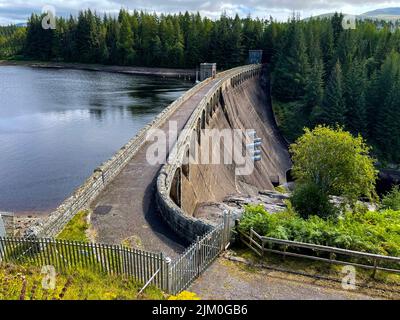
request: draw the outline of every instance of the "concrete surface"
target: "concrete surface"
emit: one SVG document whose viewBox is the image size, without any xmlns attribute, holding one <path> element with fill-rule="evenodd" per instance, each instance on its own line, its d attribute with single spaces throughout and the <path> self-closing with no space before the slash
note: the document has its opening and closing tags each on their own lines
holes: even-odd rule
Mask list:
<svg viewBox="0 0 400 320">
<path fill-rule="evenodd" d="M 374 297 L 354 291 L 346 291 L 340 288 L 340 285 L 332 282 L 328 283 L 308 277 L 295 275 L 294 274 L 261 269 L 254 271 L 245 270 L 241 264 L 230 261 L 223 258 L 218 258 L 208 269 L 203 275 L 194 282 L 188 290 L 197 294 L 201 299 L 208 300 L 368 300 L 375 299 Z"/>
</svg>

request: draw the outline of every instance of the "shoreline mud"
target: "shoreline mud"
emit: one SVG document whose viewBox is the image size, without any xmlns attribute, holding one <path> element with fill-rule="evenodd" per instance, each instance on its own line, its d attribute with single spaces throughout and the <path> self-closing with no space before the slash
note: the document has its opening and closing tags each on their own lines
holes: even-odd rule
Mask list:
<svg viewBox="0 0 400 320">
<path fill-rule="evenodd" d="M 35 68 L 60 69 L 80 70 L 89 71 L 116 73 L 131 75 L 154 76 L 168 78 L 176 78 L 186 80 L 195 80 L 196 76 L 196 70 L 192 69 L 157 68 L 140 67 L 122 66 L 109 65 L 76 63 L 56 62 L 26 61 L 12 60 L 0 60 L 0 66 L 23 66 Z"/>
</svg>

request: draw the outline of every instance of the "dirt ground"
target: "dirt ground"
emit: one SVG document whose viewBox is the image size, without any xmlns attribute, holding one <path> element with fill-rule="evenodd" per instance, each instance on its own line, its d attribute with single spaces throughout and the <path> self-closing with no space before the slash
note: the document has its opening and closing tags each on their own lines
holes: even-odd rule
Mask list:
<svg viewBox="0 0 400 320">
<path fill-rule="evenodd" d="M 368 294 L 361 292 L 357 289 L 353 291 L 347 291 L 341 288 L 341 284 L 330 281 L 320 280 L 314 278 L 265 269 L 254 269 L 237 262 L 234 262 L 222 257 L 217 259 L 211 267 L 199 278 L 194 282 L 188 290 L 196 293 L 201 299 L 208 300 L 314 300 L 372 300 L 383 299 L 375 294 Z"/>
</svg>

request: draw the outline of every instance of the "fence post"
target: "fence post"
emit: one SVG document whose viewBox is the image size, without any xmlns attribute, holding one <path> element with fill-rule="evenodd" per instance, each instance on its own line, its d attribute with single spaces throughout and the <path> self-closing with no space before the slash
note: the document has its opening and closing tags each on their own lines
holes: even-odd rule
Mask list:
<svg viewBox="0 0 400 320">
<path fill-rule="evenodd" d="M 265 247 L 265 243 L 264 239 L 260 240 L 262 241 L 262 249 L 261 256 L 264 257 Z"/>
<path fill-rule="evenodd" d="M 227 215 L 227 210 L 224 210 L 223 214 L 223 233 L 222 238 L 221 251 L 224 251 L 225 247 L 227 243 L 227 232 L 228 228 Z"/>
<path fill-rule="evenodd" d="M 5 246 L 3 242 L 4 242 L 4 238 L 2 237 L 0 237 L 0 263 L 1 263 L 3 259 L 4 251 Z"/>
<path fill-rule="evenodd" d="M 375 257 L 374 262 L 374 267 L 373 271 L 372 278 L 375 279 L 377 270 L 378 262 L 378 261 Z"/>
<path fill-rule="evenodd" d="M 236 219 L 235 222 L 235 232 L 236 230 L 235 242 L 239 242 L 238 243 L 241 241 L 241 237 L 239 229 L 239 225 L 240 223 L 239 219 Z"/>
<path fill-rule="evenodd" d="M 197 261 L 196 266 L 197 264 L 197 270 L 196 272 L 198 277 L 200 275 L 201 257 L 201 251 L 200 236 L 197 236 L 196 245 L 196 254 L 195 254 Z"/>
<path fill-rule="evenodd" d="M 253 229 L 251 226 L 250 233 L 250 238 L 249 243 L 252 248 L 253 242 Z"/>
<path fill-rule="evenodd" d="M 164 261 L 166 267 L 164 273 L 165 271 L 165 287 L 168 293 L 172 293 L 172 281 L 171 258 L 167 257 L 166 257 Z"/>
</svg>

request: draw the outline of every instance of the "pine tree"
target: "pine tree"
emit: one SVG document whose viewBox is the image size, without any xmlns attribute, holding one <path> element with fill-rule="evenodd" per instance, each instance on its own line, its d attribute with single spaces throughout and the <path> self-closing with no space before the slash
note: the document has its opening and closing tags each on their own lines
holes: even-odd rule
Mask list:
<svg viewBox="0 0 400 320">
<path fill-rule="evenodd" d="M 324 23 L 322 32 L 321 41 L 322 56 L 325 68 L 325 70 L 332 70 L 336 62 L 334 58 L 335 53 L 334 44 L 334 38 L 332 24 L 330 23 Z M 329 72 L 327 72 L 324 76 L 329 77 Z M 328 79 L 327 77 L 323 80 L 327 81 Z"/>
<path fill-rule="evenodd" d="M 400 131 L 399 127 L 400 123 L 400 103 L 399 105 L 400 97 L 400 54 L 393 51 L 385 61 L 377 78 L 376 88 L 379 89 L 374 93 L 378 95 L 372 98 L 376 103 L 376 116 L 374 124 L 373 138 L 378 148 L 382 152 L 383 157 L 391 161 L 399 161 L 399 143 Z"/>
<path fill-rule="evenodd" d="M 301 22 L 293 18 L 285 35 L 284 42 L 279 51 L 274 73 L 274 78 L 273 91 L 275 96 L 282 101 L 290 101 L 302 99 L 305 93 L 305 86 L 307 82 L 307 76 L 309 72 L 309 64 L 305 44 L 303 30 L 301 26 Z"/>
<path fill-rule="evenodd" d="M 304 103 L 303 112 L 305 117 L 312 123 L 314 122 L 311 118 L 316 117 L 312 115 L 320 112 L 324 91 L 323 86 L 324 85 L 323 78 L 324 75 L 322 59 L 316 58 L 310 70 L 306 87 L 306 92 L 304 98 Z"/>
<path fill-rule="evenodd" d="M 243 58 L 242 35 L 242 23 L 238 15 L 236 15 L 234 20 L 232 22 L 231 32 L 230 33 L 228 43 L 229 43 L 229 47 L 228 56 L 229 66 L 233 67 L 234 66 L 238 66 L 242 64 L 243 63 L 242 58 Z"/>
<path fill-rule="evenodd" d="M 130 22 L 127 13 L 122 11 L 120 14 L 120 27 L 118 35 L 117 45 L 116 46 L 118 51 L 119 63 L 126 65 L 132 65 L 135 59 L 134 42 L 134 35 L 132 31 Z"/>
<path fill-rule="evenodd" d="M 24 48 L 24 54 L 30 57 L 41 60 L 51 60 L 53 57 L 53 49 L 54 35 L 55 33 L 53 29 L 43 29 L 42 24 L 42 20 L 45 15 L 40 15 L 32 14 L 28 21 L 26 41 Z"/>
<path fill-rule="evenodd" d="M 343 24 L 342 26 L 344 16 L 343 15 L 341 12 L 340 14 L 336 12 L 333 17 L 332 16 L 331 22 L 333 33 L 333 38 L 335 46 L 337 46 L 340 36 L 344 29 L 343 28 Z"/>
<path fill-rule="evenodd" d="M 119 55 L 118 40 L 120 37 L 120 25 L 115 19 L 111 18 L 106 22 L 106 31 L 105 42 L 109 53 L 109 57 L 107 63 L 114 64 L 119 64 Z"/>
<path fill-rule="evenodd" d="M 377 145 L 382 157 L 391 162 L 398 163 L 400 162 L 400 104 L 400 76 L 395 81 L 389 93 L 384 102 L 381 106 L 381 110 L 379 116 L 379 123 L 377 124 L 376 137 Z"/>
<path fill-rule="evenodd" d="M 360 134 L 365 138 L 367 135 L 367 121 L 366 98 L 366 85 L 367 87 L 365 63 L 355 60 L 351 64 L 344 81 L 344 98 L 346 106 L 346 119 L 347 117 L 346 125 L 347 129 L 351 131 L 354 134 Z"/>
<path fill-rule="evenodd" d="M 200 34 L 200 25 L 193 19 L 195 19 L 192 15 L 188 28 L 186 37 L 185 48 L 185 63 L 187 67 L 193 67 L 197 66 L 200 62 L 200 56 L 201 44 L 199 40 Z"/>
<path fill-rule="evenodd" d="M 93 15 L 90 9 L 88 11 L 80 12 L 76 29 L 76 59 L 80 62 L 88 62 L 86 63 L 94 62 L 94 49 L 96 46 L 95 42 L 96 40 L 94 35 L 95 29 L 95 20 Z"/>
<path fill-rule="evenodd" d="M 316 119 L 318 123 L 334 126 L 337 125 L 345 125 L 346 121 L 346 113 L 344 100 L 343 95 L 343 80 L 341 66 L 338 61 L 332 71 L 325 91 L 320 114 L 316 115 Z"/>
</svg>

